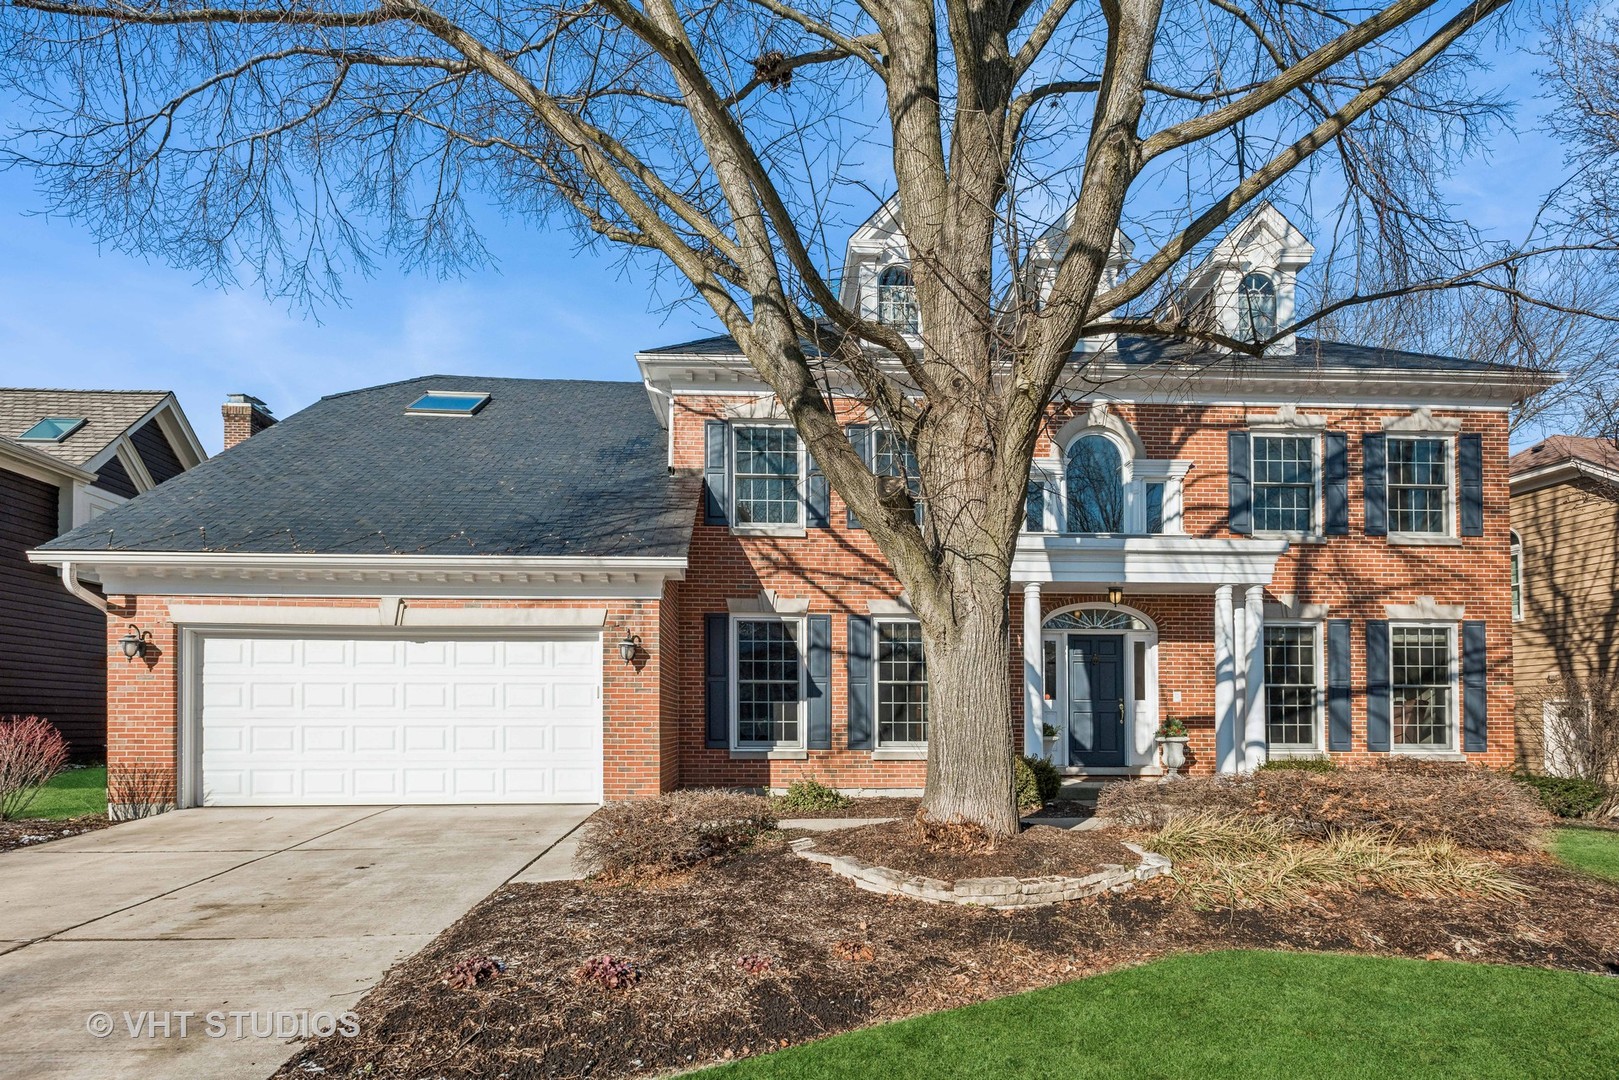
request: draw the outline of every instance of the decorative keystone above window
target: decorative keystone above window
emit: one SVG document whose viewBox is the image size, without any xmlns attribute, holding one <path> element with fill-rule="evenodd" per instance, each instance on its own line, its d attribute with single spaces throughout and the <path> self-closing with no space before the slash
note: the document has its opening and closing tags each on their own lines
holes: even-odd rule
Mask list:
<svg viewBox="0 0 1619 1080">
<path fill-rule="evenodd" d="M 61 443 L 85 424 L 87 419 L 68 417 L 48 417 L 40 420 L 19 436 L 19 441 Z"/>
<path fill-rule="evenodd" d="M 428 391 L 420 396 L 407 407 L 406 413 L 416 415 L 471 416 L 483 409 L 490 400 L 491 395 L 487 393 L 470 392 Z"/>
</svg>

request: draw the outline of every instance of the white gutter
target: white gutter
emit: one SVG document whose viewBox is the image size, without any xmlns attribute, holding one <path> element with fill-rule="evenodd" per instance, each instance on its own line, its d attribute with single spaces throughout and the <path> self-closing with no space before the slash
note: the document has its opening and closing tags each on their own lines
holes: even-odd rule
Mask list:
<svg viewBox="0 0 1619 1080">
<path fill-rule="evenodd" d="M 60 566 L 60 574 L 65 587 L 74 596 L 106 614 L 108 608 L 106 600 L 84 586 L 78 579 L 76 565 L 72 562 L 63 562 Z"/>
</svg>

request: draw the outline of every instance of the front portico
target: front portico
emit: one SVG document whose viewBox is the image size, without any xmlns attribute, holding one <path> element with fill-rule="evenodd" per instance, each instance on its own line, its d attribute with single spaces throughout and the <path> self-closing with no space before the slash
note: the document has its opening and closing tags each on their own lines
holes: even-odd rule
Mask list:
<svg viewBox="0 0 1619 1080">
<path fill-rule="evenodd" d="M 1288 541 L 1207 539 L 1179 536 L 1126 537 L 1025 534 L 1019 540 L 1011 578 L 1024 597 L 1022 620 L 1025 752 L 1045 756 L 1067 771 L 1096 775 L 1154 775 L 1161 771 L 1154 737 L 1161 722 L 1171 716 L 1187 721 L 1213 716 L 1212 752 L 1218 773 L 1248 771 L 1263 763 L 1266 753 L 1263 640 L 1264 592 Z M 1150 609 L 1174 612 L 1174 672 L 1164 674 L 1166 628 Z M 1044 724 L 1058 731 L 1055 741 L 1043 739 Z M 1110 589 L 1122 594 L 1116 603 L 1108 599 Z"/>
</svg>

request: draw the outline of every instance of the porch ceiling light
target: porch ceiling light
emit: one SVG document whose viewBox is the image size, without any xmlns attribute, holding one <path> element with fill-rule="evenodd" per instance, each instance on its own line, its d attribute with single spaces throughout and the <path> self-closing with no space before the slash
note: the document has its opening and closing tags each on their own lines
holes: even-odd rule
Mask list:
<svg viewBox="0 0 1619 1080">
<path fill-rule="evenodd" d="M 1121 586 L 1110 586 L 1107 594 L 1109 604 L 1116 607 L 1121 604 L 1124 596 L 1124 592 Z"/>
<path fill-rule="evenodd" d="M 143 631 L 134 624 L 128 624 L 128 631 L 120 641 L 120 645 L 124 656 L 128 659 L 134 659 L 138 657 L 144 657 L 151 644 L 152 635 L 150 631 Z"/>
<path fill-rule="evenodd" d="M 640 648 L 642 640 L 639 635 L 629 634 L 619 643 L 619 651 L 622 658 L 626 663 L 633 663 Z"/>
</svg>

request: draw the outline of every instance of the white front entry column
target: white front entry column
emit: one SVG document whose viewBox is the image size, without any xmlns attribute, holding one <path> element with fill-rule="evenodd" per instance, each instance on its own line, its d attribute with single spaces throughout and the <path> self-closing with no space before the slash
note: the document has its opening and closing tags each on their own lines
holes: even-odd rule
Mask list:
<svg viewBox="0 0 1619 1080">
<path fill-rule="evenodd" d="M 1266 762 L 1267 754 L 1266 696 L 1264 682 L 1264 635 L 1263 630 L 1264 586 L 1252 585 L 1245 591 L 1243 629 L 1243 654 L 1246 666 L 1244 682 L 1241 771 L 1252 771 Z"/>
<path fill-rule="evenodd" d="M 1042 753 L 1042 727 L 1044 719 L 1043 653 L 1042 637 L 1041 590 L 1038 582 L 1030 582 L 1023 587 L 1023 637 L 1025 704 L 1025 755 L 1038 755 Z"/>
<path fill-rule="evenodd" d="M 1233 585 L 1225 584 L 1216 588 L 1214 607 L 1214 647 L 1215 669 L 1214 708 L 1217 772 L 1224 774 L 1237 772 L 1239 764 L 1239 746 L 1237 709 L 1235 620 L 1233 602 Z"/>
</svg>

